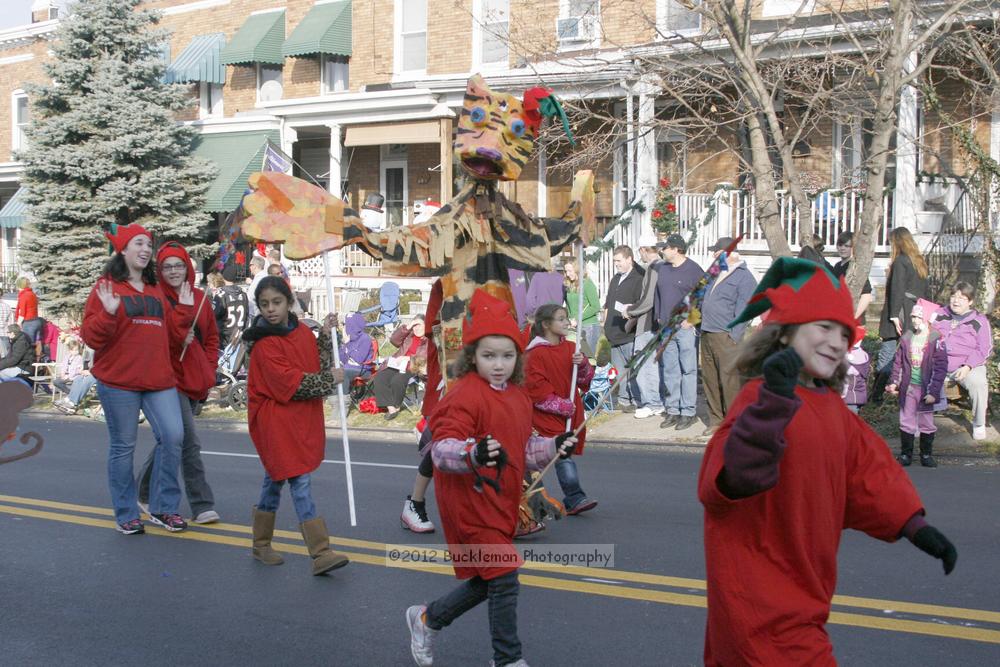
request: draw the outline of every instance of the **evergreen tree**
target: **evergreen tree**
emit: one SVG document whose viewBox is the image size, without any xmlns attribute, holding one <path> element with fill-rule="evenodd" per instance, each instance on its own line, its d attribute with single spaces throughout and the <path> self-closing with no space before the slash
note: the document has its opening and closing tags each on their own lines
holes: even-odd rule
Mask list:
<svg viewBox="0 0 1000 667">
<path fill-rule="evenodd" d="M 197 130 L 177 123 L 173 113 L 192 104 L 188 86 L 162 83 L 166 65 L 161 46 L 168 41 L 168 31 L 157 27 L 157 13 L 136 8 L 142 0 L 90 0 L 74 4 L 73 13 L 62 22 L 52 47 L 52 61 L 43 67 L 52 83 L 28 87 L 34 121 L 28 132 L 29 147 L 18 156 L 25 164 L 23 183 L 29 214 L 20 261 L 36 275 L 43 310 L 77 317 L 108 257 L 109 247 L 103 235 L 112 225 L 139 222 L 154 232 L 156 242 L 172 238 L 186 244 L 203 243 L 209 217 L 200 210 L 216 170 L 209 163 L 190 157 Z"/>
</svg>

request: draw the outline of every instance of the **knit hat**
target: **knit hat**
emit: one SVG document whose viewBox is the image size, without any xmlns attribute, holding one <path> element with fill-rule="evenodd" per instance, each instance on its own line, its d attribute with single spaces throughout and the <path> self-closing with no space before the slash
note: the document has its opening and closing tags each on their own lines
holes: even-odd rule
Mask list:
<svg viewBox="0 0 1000 667">
<path fill-rule="evenodd" d="M 857 340 L 856 321 L 852 296 L 845 283 L 825 267 L 809 260 L 780 256 L 770 267 L 755 290 L 748 304 L 741 314 L 729 324 L 730 328 L 742 323 L 747 322 L 769 310 L 767 322 L 784 324 L 800 324 L 824 320 L 840 323 L 850 331 L 852 345 Z"/>
<path fill-rule="evenodd" d="M 112 226 L 113 233 L 105 233 L 106 238 L 108 239 L 117 253 L 122 253 L 130 241 L 135 237 L 143 234 L 152 240 L 152 234 L 139 224 L 133 223 L 134 224 Z"/>
<path fill-rule="evenodd" d="M 169 258 L 177 258 L 183 261 L 187 269 L 186 280 L 192 289 L 194 289 L 195 279 L 190 256 L 186 250 L 179 242 L 173 241 L 167 241 L 161 245 L 157 253 L 156 261 L 158 281 L 167 294 L 171 297 L 176 298 L 176 290 L 169 286 L 164 279 L 162 268 L 163 263 Z"/>
<path fill-rule="evenodd" d="M 524 346 L 521 332 L 517 326 L 510 304 L 491 295 L 483 289 L 477 289 L 470 301 L 467 313 L 463 323 L 463 345 L 470 345 L 482 338 L 491 335 L 505 336 L 513 340 L 519 352 L 523 352 Z"/>
</svg>

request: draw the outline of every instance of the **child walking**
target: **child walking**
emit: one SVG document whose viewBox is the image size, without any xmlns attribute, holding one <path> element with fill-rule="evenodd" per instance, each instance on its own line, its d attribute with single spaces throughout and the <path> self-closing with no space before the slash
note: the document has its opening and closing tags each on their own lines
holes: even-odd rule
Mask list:
<svg viewBox="0 0 1000 667">
<path fill-rule="evenodd" d="M 867 403 L 867 382 L 871 367 L 870 355 L 863 349 L 862 344 L 866 332 L 864 327 L 858 326 L 855 330 L 855 342 L 846 355 L 847 365 L 847 372 L 842 392 L 842 397 L 849 410 L 855 414 L 859 413 L 860 407 Z"/>
<path fill-rule="evenodd" d="M 698 495 L 705 509 L 705 543 L 708 589 L 708 617 L 705 648 L 705 665 L 778 664 L 836 665 L 826 627 L 837 575 L 837 552 L 842 531 L 849 527 L 890 543 L 904 536 L 920 549 L 943 562 L 945 575 L 953 571 L 957 550 L 940 531 L 926 523 L 922 503 L 908 476 L 894 461 L 887 445 L 862 419 L 848 411 L 839 393 L 846 373 L 845 354 L 856 336 L 853 302 L 846 285 L 825 268 L 805 259 L 778 258 L 764 277 L 744 311 L 730 326 L 749 320 L 770 308 L 769 321 L 741 345 L 735 368 L 751 379 L 742 389 L 707 448 L 699 474 Z"/>
<path fill-rule="evenodd" d="M 463 351 L 456 368 L 458 378 L 440 402 L 430 418 L 436 497 L 449 549 L 455 559 L 455 574 L 464 582 L 448 594 L 426 605 L 411 606 L 405 613 L 411 636 L 411 653 L 417 665 L 433 665 L 433 643 L 436 633 L 467 611 L 488 599 L 494 665 L 526 666 L 517 632 L 516 611 L 519 586 L 517 573 L 521 560 L 513 541 L 525 468 L 541 470 L 555 455 L 570 456 L 577 440 L 568 432 L 551 439 L 531 434 L 532 402 L 526 390 L 518 384 L 522 378 L 522 338 L 508 304 L 477 289 L 469 305 L 470 316 L 463 325 Z"/>
<path fill-rule="evenodd" d="M 899 395 L 899 420 L 901 451 L 896 460 L 904 467 L 911 465 L 915 439 L 919 436 L 919 450 L 921 466 L 936 467 L 937 463 L 933 456 L 933 445 L 936 429 L 933 417 L 935 406 L 941 401 L 944 382 L 947 375 L 948 357 L 944 342 L 939 332 L 927 324 L 922 305 L 914 305 L 911 312 L 912 330 L 905 332 L 900 338 L 886 391 Z"/>
<path fill-rule="evenodd" d="M 259 283 L 253 295 L 259 314 L 242 338 L 252 346 L 248 379 L 249 432 L 265 470 L 260 498 L 252 513 L 254 558 L 267 565 L 279 565 L 284 561 L 271 545 L 281 489 L 287 480 L 304 540 L 313 561 L 312 574 L 319 575 L 348 564 L 348 557 L 330 550 L 328 534 L 324 519 L 318 516 L 310 488 L 310 473 L 319 467 L 324 457 L 325 431 L 322 398 L 334 392 L 343 379 L 343 370 L 331 368 L 332 353 L 330 332 L 336 321 L 335 313 L 326 317 L 318 338 L 292 313 L 293 295 L 282 277 L 266 276 Z"/>
<path fill-rule="evenodd" d="M 546 304 L 537 309 L 526 354 L 525 386 L 533 403 L 532 426 L 539 435 L 552 437 L 567 431 L 567 419 L 572 419 L 571 429 L 575 430 L 584 419 L 584 410 L 580 394 L 588 390 L 595 370 L 583 354 L 576 352 L 574 343 L 565 339 L 570 327 L 567 309 L 560 305 Z M 555 465 L 558 480 L 564 494 L 563 503 L 567 515 L 575 515 L 594 509 L 598 503 L 586 495 L 581 486 L 575 461 L 571 457 L 558 461 Z M 574 455 L 582 455 L 586 430 L 579 432 Z M 577 381 L 570 401 L 573 365 L 577 367 Z"/>
</svg>

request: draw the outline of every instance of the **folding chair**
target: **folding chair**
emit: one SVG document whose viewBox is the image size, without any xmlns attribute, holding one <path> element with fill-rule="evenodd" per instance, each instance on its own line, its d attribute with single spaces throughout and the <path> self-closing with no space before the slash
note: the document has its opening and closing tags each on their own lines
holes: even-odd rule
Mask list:
<svg viewBox="0 0 1000 667">
<path fill-rule="evenodd" d="M 397 324 L 399 320 L 400 289 L 398 284 L 392 281 L 383 283 L 379 290 L 379 305 L 358 311 L 363 314 L 379 311 L 375 321 L 366 324 L 366 328 L 372 329 L 371 335 L 385 338 L 387 334 L 387 328 L 391 325 Z"/>
</svg>

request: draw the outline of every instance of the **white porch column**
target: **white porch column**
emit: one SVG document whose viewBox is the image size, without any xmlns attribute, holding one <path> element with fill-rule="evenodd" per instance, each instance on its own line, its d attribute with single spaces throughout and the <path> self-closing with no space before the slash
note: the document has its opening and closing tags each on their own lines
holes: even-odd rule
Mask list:
<svg viewBox="0 0 1000 667">
<path fill-rule="evenodd" d="M 646 83 L 641 83 L 639 90 L 638 116 L 637 171 L 636 177 L 637 193 L 646 209 L 641 218 L 641 223 L 638 229 L 633 226 L 630 244 L 634 246 L 642 231 L 651 230 L 651 212 L 654 204 L 657 180 L 655 108 L 655 100 L 656 88 Z"/>
<path fill-rule="evenodd" d="M 342 146 L 341 128 L 339 124 L 332 123 L 327 125 L 330 131 L 328 190 L 335 197 L 340 198 L 342 174 L 341 165 L 343 144 Z M 331 255 L 333 270 L 339 275 L 343 262 L 343 250 L 334 250 Z M 360 202 L 355 202 L 355 208 L 360 211 Z M 331 298 L 330 303 L 334 303 Z"/>
<path fill-rule="evenodd" d="M 918 204 L 917 199 L 917 149 L 916 145 L 917 131 L 917 90 L 911 86 L 907 86 L 902 89 L 899 104 L 896 149 L 896 183 L 893 203 L 894 211 L 894 226 L 904 226 L 915 232 L 915 223 Z M 905 73 L 915 69 L 917 56 L 914 52 L 909 57 L 904 67 Z"/>
<path fill-rule="evenodd" d="M 547 151 L 544 145 L 538 144 L 536 147 L 538 158 L 537 197 L 537 216 L 542 217 L 547 216 Z"/>
<path fill-rule="evenodd" d="M 283 125 L 280 132 L 280 136 L 281 150 L 291 158 L 293 155 L 293 146 L 297 141 L 297 130 L 286 125 Z"/>
</svg>

